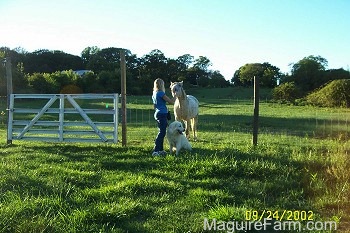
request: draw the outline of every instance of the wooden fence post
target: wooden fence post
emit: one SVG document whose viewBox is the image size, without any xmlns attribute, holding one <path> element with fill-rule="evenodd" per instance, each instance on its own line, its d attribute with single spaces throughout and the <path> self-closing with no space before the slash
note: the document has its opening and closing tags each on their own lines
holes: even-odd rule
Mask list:
<svg viewBox="0 0 350 233">
<path fill-rule="evenodd" d="M 258 129 L 259 111 L 259 77 L 255 76 L 254 77 L 254 111 L 253 128 L 253 146 L 256 146 L 258 142 Z"/>
<path fill-rule="evenodd" d="M 120 52 L 121 64 L 120 62 L 121 70 L 121 96 L 122 124 L 122 146 L 126 146 L 127 142 L 127 137 L 126 139 L 127 132 L 126 134 L 127 128 L 126 124 L 127 122 L 126 102 L 126 70 L 125 53 L 124 49 L 121 49 Z"/>
<path fill-rule="evenodd" d="M 12 140 L 9 138 L 13 138 L 8 134 L 12 132 L 9 132 L 9 126 L 8 128 L 9 123 L 9 119 L 10 103 L 10 98 L 12 93 L 13 95 L 12 77 L 12 70 L 11 59 L 10 57 L 6 57 L 6 70 L 7 88 L 7 144 L 12 144 Z"/>
</svg>

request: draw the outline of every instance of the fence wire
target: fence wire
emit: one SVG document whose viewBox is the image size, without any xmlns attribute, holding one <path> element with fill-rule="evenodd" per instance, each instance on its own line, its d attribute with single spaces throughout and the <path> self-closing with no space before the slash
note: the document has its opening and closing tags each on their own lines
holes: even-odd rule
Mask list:
<svg viewBox="0 0 350 233">
<path fill-rule="evenodd" d="M 350 109 L 338 108 L 323 108 L 303 106 L 289 106 L 273 103 L 266 99 L 260 101 L 259 128 L 259 133 L 264 134 L 294 136 L 317 138 L 333 138 L 341 140 L 348 140 L 350 137 Z M 253 100 L 227 99 L 222 99 L 209 102 L 200 101 L 200 107 L 198 125 L 198 131 L 223 132 L 238 132 L 252 134 L 253 108 Z M 129 127 L 141 127 L 156 128 L 157 126 L 153 116 L 154 112 L 151 100 L 138 99 L 134 96 L 127 104 L 127 123 Z M 167 106 L 172 114 L 172 122 L 174 119 L 174 115 L 173 106 Z M 284 112 L 286 108 L 291 112 Z"/>
<path fill-rule="evenodd" d="M 328 138 L 337 139 L 341 141 L 350 139 L 350 108 L 323 108 L 304 106 L 287 106 L 276 103 L 272 103 L 264 99 L 260 101 L 259 128 L 259 134 L 294 136 L 316 138 Z M 214 99 L 209 101 L 200 100 L 198 132 L 216 132 L 239 133 L 252 134 L 253 106 L 253 100 L 229 99 Z M 127 97 L 127 124 L 132 130 L 147 129 L 152 129 L 156 130 L 157 124 L 153 116 L 154 112 L 153 105 L 150 97 L 140 96 Z M 6 108 L 7 102 L 6 96 L 0 96 L 0 124 L 4 129 L 6 126 L 7 112 Z M 172 114 L 172 122 L 174 119 L 174 115 L 173 106 L 167 105 Z"/>
</svg>

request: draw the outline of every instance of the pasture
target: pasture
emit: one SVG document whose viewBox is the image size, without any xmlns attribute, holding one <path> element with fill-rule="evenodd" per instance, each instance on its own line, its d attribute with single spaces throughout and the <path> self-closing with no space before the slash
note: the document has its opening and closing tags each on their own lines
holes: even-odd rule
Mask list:
<svg viewBox="0 0 350 233">
<path fill-rule="evenodd" d="M 262 90 L 261 95 L 258 146 L 252 147 L 252 89 L 227 88 L 210 90 L 191 90 L 185 91 L 197 97 L 200 103 L 200 110 L 197 142 L 191 141 L 194 151 L 176 156 L 152 157 L 151 152 L 157 131 L 150 96 L 127 96 L 128 117 L 127 148 L 119 144 L 55 143 L 14 141 L 12 145 L 6 145 L 6 129 L 4 115 L 1 115 L 0 136 L 0 232 L 157 232 L 203 232 L 204 218 L 226 221 L 245 221 L 249 211 L 279 211 L 312 212 L 314 221 L 338 221 L 338 232 L 350 232 L 350 163 L 349 159 L 350 145 L 350 109 L 282 105 L 270 102 L 268 90 Z M 1 111 L 6 109 L 2 100 Z M 94 103 L 103 107 L 106 103 Z"/>
</svg>

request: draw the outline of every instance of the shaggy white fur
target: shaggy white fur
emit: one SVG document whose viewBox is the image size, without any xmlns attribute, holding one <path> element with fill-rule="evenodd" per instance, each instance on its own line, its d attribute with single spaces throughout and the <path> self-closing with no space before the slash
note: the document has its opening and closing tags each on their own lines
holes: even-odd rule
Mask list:
<svg viewBox="0 0 350 233">
<path fill-rule="evenodd" d="M 183 127 L 182 123 L 178 121 L 173 121 L 169 126 L 167 132 L 167 138 L 169 143 L 170 149 L 170 153 L 174 153 L 174 147 L 176 151 L 176 155 L 178 155 L 180 153 L 181 149 L 192 150 L 192 148 L 188 140 L 183 134 L 183 133 L 185 130 Z"/>
<path fill-rule="evenodd" d="M 183 82 L 171 82 L 170 88 L 173 96 L 177 98 L 174 104 L 174 112 L 175 120 L 178 121 L 184 121 L 186 130 L 186 137 L 189 138 L 190 136 L 189 132 L 191 127 L 193 132 L 193 136 L 195 141 L 197 138 L 197 128 L 199 109 L 199 102 L 194 96 L 190 95 L 186 95 L 186 94 L 183 88 Z"/>
</svg>

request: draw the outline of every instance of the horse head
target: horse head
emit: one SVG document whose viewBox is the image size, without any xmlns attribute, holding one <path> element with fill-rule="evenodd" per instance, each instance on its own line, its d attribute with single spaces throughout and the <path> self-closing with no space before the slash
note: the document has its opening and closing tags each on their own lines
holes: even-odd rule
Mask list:
<svg viewBox="0 0 350 233">
<path fill-rule="evenodd" d="M 179 82 L 171 82 L 171 83 L 170 87 L 173 98 L 174 96 L 180 98 L 182 98 L 180 97 L 185 98 L 186 96 L 186 94 L 183 88 L 183 81 Z"/>
</svg>

